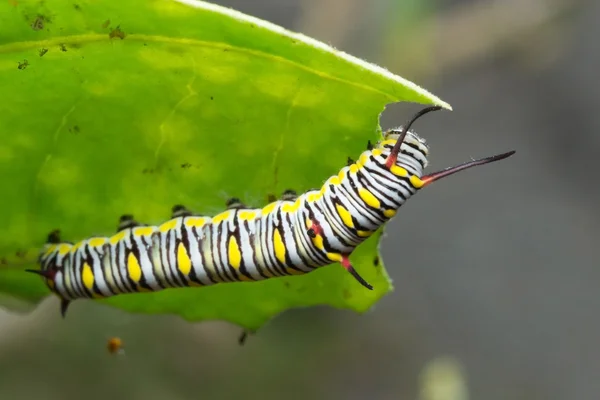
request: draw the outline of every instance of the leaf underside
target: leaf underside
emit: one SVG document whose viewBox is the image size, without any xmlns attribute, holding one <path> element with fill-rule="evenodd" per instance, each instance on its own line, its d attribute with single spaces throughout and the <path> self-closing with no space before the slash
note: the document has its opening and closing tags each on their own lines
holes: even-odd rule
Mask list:
<svg viewBox="0 0 600 400">
<path fill-rule="evenodd" d="M 367 141 L 379 140 L 378 118 L 387 103 L 402 101 L 448 105 L 410 82 L 305 37 L 233 11 L 205 3 L 162 0 L 109 2 L 48 0 L 44 1 L 4 1 L 0 3 L 0 85 L 4 97 L 0 105 L 0 174 L 4 187 L 0 210 L 0 293 L 34 304 L 50 294 L 40 279 L 22 270 L 35 267 L 35 260 L 48 232 L 60 228 L 63 239 L 75 242 L 91 235 L 113 235 L 120 215 L 133 214 L 138 221 L 155 225 L 168 219 L 173 204 L 183 204 L 197 213 L 213 215 L 223 210 L 228 197 L 238 197 L 252 208 L 265 206 L 269 195 L 279 196 L 287 188 L 301 192 L 318 186 L 366 148 Z M 350 258 L 361 275 L 375 288 L 367 291 L 337 264 L 306 275 L 274 279 L 255 283 L 231 283 L 202 288 L 169 289 L 160 292 L 122 295 L 99 301 L 128 311 L 144 313 L 174 313 L 192 321 L 220 319 L 254 330 L 285 309 L 323 304 L 363 312 L 392 289 L 386 270 L 378 258 L 379 232 L 358 248 Z"/>
</svg>

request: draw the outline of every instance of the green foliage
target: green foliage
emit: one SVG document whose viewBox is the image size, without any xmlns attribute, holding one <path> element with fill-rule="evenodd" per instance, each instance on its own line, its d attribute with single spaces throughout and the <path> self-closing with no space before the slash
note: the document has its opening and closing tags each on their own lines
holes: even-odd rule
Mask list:
<svg viewBox="0 0 600 400">
<path fill-rule="evenodd" d="M 92 235 L 114 235 L 119 216 L 131 212 L 139 222 L 156 224 L 168 219 L 172 205 L 180 203 L 199 213 L 213 215 L 223 210 L 227 197 L 240 197 L 247 205 L 263 207 L 269 194 L 279 195 L 289 187 L 299 192 L 318 186 L 364 149 L 368 140 L 378 140 L 378 116 L 388 102 L 409 101 L 447 105 L 434 96 L 388 72 L 341 53 L 315 41 L 245 15 L 200 2 L 192 6 L 173 1 L 111 1 L 11 0 L 0 3 L 0 86 L 3 97 L 0 107 L 0 175 L 4 189 L 0 201 L 0 293 L 35 303 L 50 293 L 38 277 L 22 271 L 32 267 L 48 232 L 60 228 L 64 240 L 76 241 Z M 255 283 L 238 283 L 119 296 L 101 301 L 136 313 L 176 313 L 189 320 L 223 319 L 254 330 L 284 309 L 322 304 L 364 312 L 392 288 L 382 262 L 374 266 L 380 234 L 374 235 L 351 256 L 358 270 L 376 289 L 368 292 L 337 264 L 310 274 Z"/>
</svg>

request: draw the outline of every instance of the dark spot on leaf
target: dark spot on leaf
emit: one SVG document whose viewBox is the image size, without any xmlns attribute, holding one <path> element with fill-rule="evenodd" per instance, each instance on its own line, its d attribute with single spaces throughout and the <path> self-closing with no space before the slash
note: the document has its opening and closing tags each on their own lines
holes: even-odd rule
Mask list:
<svg viewBox="0 0 600 400">
<path fill-rule="evenodd" d="M 76 4 L 73 4 L 74 9 L 77 11 L 81 11 L 81 7 L 80 5 L 75 3 Z"/>
<path fill-rule="evenodd" d="M 18 258 L 25 258 L 26 254 L 26 251 L 22 250 L 17 250 L 15 254 Z"/>
<path fill-rule="evenodd" d="M 8 264 L 8 260 L 4 257 L 3 257 L 1 258 L 0 259 L 0 265 L 4 265 Z"/>
<path fill-rule="evenodd" d="M 215 98 L 212 96 L 209 98 L 212 100 Z"/>
<path fill-rule="evenodd" d="M 110 20 L 106 20 L 101 26 L 101 28 L 106 29 L 110 24 Z"/>
<path fill-rule="evenodd" d="M 60 50 L 64 52 L 68 51 L 67 50 L 66 45 L 63 43 L 62 42 L 59 46 Z"/>
<path fill-rule="evenodd" d="M 186 162 L 186 163 L 181 164 L 181 168 L 185 168 L 183 169 L 191 167 L 191 164 Z"/>
<path fill-rule="evenodd" d="M 144 174 L 150 174 L 154 173 L 154 169 L 149 168 L 145 168 L 142 172 Z"/>
<path fill-rule="evenodd" d="M 47 48 L 43 48 L 39 50 L 39 56 L 42 57 L 48 52 L 48 49 Z"/>
<path fill-rule="evenodd" d="M 23 62 L 19 62 L 18 65 L 18 69 L 23 70 L 29 66 L 29 63 L 27 59 L 26 58 Z"/>
<path fill-rule="evenodd" d="M 109 34 L 109 38 L 111 39 L 115 38 L 119 38 L 122 40 L 124 39 L 126 35 L 125 34 L 120 28 L 120 26 L 117 26 L 117 27 L 111 30 Z"/>
<path fill-rule="evenodd" d="M 352 294 L 351 293 L 348 289 L 344 289 L 343 292 L 343 297 L 344 299 L 348 299 L 352 298 Z"/>
<path fill-rule="evenodd" d="M 145 46 L 147 46 L 147 43 L 142 44 Z"/>
<path fill-rule="evenodd" d="M 374 262 L 374 266 L 377 266 L 375 267 L 379 266 L 379 258 L 377 255 L 374 259 L 373 264 Z"/>
<path fill-rule="evenodd" d="M 72 132 L 76 134 L 80 132 L 80 129 L 78 125 L 74 125 L 73 127 L 69 128 L 69 131 Z"/>
<path fill-rule="evenodd" d="M 44 29 L 45 24 L 50 22 L 50 19 L 44 15 L 38 14 L 35 18 L 33 22 L 31 23 L 31 27 L 34 31 L 38 31 Z"/>
<path fill-rule="evenodd" d="M 267 197 L 267 201 L 268 203 L 272 203 L 272 202 L 276 201 L 277 198 L 276 197 L 274 194 L 268 194 Z"/>
<path fill-rule="evenodd" d="M 75 43 L 77 42 L 73 43 L 72 42 L 71 47 L 77 49 L 82 47 L 82 44 L 80 43 Z"/>
<path fill-rule="evenodd" d="M 284 280 L 284 285 L 286 288 L 290 288 L 291 286 L 289 282 L 285 281 Z"/>
</svg>

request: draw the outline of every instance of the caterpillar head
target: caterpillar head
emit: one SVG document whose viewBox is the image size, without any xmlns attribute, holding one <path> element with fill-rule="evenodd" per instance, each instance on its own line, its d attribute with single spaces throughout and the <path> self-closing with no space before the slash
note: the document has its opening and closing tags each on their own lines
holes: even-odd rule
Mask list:
<svg viewBox="0 0 600 400">
<path fill-rule="evenodd" d="M 400 166 L 409 166 L 420 176 L 428 164 L 429 147 L 427 145 L 425 139 L 421 138 L 414 130 L 407 130 L 403 139 L 399 146 L 399 151 L 395 163 Z M 396 128 L 391 129 L 384 133 L 384 141 L 393 140 L 398 144 L 405 126 L 401 126 Z"/>
<path fill-rule="evenodd" d="M 391 130 L 385 137 L 397 139 L 386 160 L 386 167 L 391 170 L 398 162 L 409 162 L 411 158 L 420 162 L 423 169 L 427 166 L 427 162 L 428 148 L 424 140 L 419 137 L 416 133 L 410 130 L 410 126 L 420 117 L 428 112 L 440 110 L 443 107 L 437 106 L 424 108 L 414 115 L 406 124 L 399 128 Z M 485 164 L 503 159 L 508 157 L 515 153 L 515 150 L 505 153 L 467 162 L 426 175 L 417 180 L 412 184 L 419 189 L 428 185 L 435 181 L 463 170 L 471 167 Z M 407 158 L 403 153 L 407 152 L 412 155 Z"/>
</svg>

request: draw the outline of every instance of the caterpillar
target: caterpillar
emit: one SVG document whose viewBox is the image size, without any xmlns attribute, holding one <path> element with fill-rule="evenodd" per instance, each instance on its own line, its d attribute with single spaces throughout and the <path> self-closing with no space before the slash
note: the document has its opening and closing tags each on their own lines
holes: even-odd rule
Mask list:
<svg viewBox="0 0 600 400">
<path fill-rule="evenodd" d="M 238 198 L 229 200 L 225 211 L 212 217 L 196 215 L 182 205 L 173 206 L 170 220 L 158 226 L 143 225 L 135 221 L 132 215 L 122 215 L 116 235 L 109 237 L 93 237 L 74 243 L 62 241 L 58 230 L 50 233 L 38 260 L 41 269 L 27 271 L 41 275 L 48 288 L 61 299 L 60 312 L 64 318 L 72 300 L 103 298 L 125 293 L 155 291 L 171 288 L 208 285 L 241 281 L 256 281 L 284 276 L 310 273 L 320 267 L 338 263 L 361 285 L 368 289 L 373 289 L 353 267 L 349 257 L 355 248 L 396 215 L 399 208 L 418 191 L 438 180 L 466 169 L 504 159 L 512 155 L 514 151 L 467 162 L 428 174 L 423 174 L 428 162 L 428 146 L 410 127 L 422 115 L 442 108 L 435 106 L 422 109 L 402 126 L 385 132 L 377 144 L 369 144 L 357 161 L 349 160 L 339 173 L 330 177 L 321 188 L 298 195 L 292 190 L 285 191 L 281 198 L 260 209 L 247 208 Z"/>
</svg>

